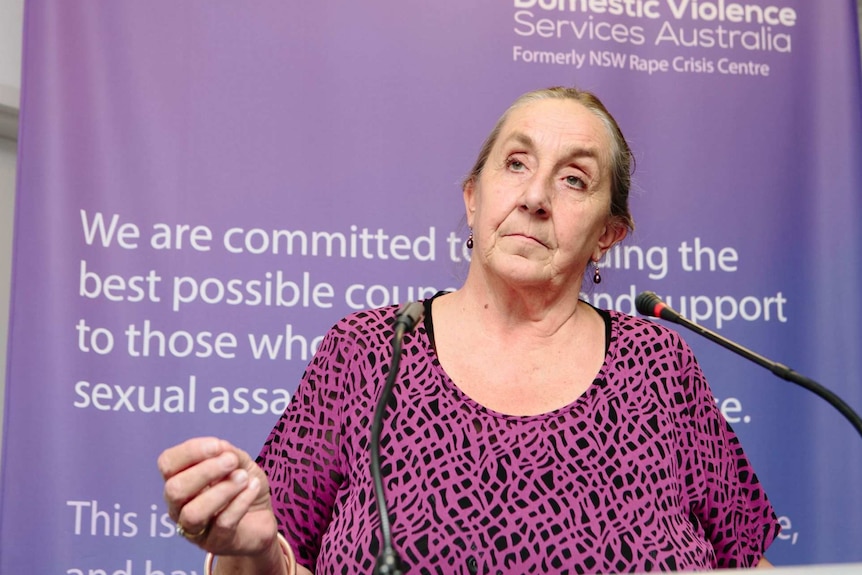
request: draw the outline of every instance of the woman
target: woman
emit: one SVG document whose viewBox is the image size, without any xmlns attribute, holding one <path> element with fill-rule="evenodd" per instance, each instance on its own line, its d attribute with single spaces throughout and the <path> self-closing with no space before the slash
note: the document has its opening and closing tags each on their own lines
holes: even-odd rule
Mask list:
<svg viewBox="0 0 862 575">
<path fill-rule="evenodd" d="M 382 434 L 382 458 L 395 547 L 414 573 L 554 573 L 682 570 L 769 565 L 762 556 L 780 527 L 733 433 L 722 418 L 690 349 L 675 333 L 648 321 L 594 308 L 579 300 L 585 269 L 597 283 L 601 277 L 596 262 L 633 227 L 627 203 L 632 155 L 615 121 L 592 94 L 571 89 L 555 88 L 525 94 L 504 114 L 489 137 L 463 187 L 473 257 L 463 288 L 425 301 L 426 320 L 405 342 L 400 376 Z M 165 451 L 159 461 L 170 511 L 182 534 L 219 558 L 218 573 L 371 573 L 379 546 L 377 517 L 369 466 L 369 422 L 385 376 L 394 307 L 349 315 L 329 332 L 307 370 L 297 393 L 255 461 L 225 441 L 201 437 Z"/>
</svg>

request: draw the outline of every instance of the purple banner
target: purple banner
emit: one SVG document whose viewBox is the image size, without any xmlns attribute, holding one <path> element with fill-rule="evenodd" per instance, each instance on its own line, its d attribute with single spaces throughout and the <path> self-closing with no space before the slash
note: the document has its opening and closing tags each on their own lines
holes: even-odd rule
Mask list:
<svg viewBox="0 0 862 575">
<path fill-rule="evenodd" d="M 430 3 L 167 2 L 27 2 L 25 48 L 0 517 L 0 572 L 134 575 L 201 574 L 202 553 L 176 536 L 162 498 L 156 459 L 163 448 L 194 435 L 219 435 L 255 454 L 286 404 L 324 331 L 350 311 L 418 299 L 461 285 L 468 257 L 460 182 L 497 117 L 517 95 L 540 86 L 573 85 L 597 92 L 617 118 L 638 159 L 632 207 L 638 230 L 602 262 L 604 281 L 582 296 L 596 305 L 634 313 L 634 295 L 652 289 L 693 320 L 823 383 L 861 412 L 862 249 L 862 87 L 854 1 L 594 0 L 442 0 Z M 726 417 L 738 432 L 785 527 L 767 556 L 778 565 L 862 561 L 862 443 L 850 424 L 825 402 L 691 333 L 682 333 L 695 350 Z"/>
</svg>

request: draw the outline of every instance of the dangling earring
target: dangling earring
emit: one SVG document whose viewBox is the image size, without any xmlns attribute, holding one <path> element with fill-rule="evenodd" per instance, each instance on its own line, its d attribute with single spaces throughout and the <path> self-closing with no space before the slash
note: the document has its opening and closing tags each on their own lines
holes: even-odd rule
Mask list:
<svg viewBox="0 0 862 575">
<path fill-rule="evenodd" d="M 594 284 L 600 284 L 602 280 L 599 267 L 598 262 L 594 262 L 594 271 L 593 280 Z"/>
<path fill-rule="evenodd" d="M 466 241 L 466 247 L 469 249 L 473 249 L 474 245 L 473 231 L 470 228 L 470 232 L 468 237 Z"/>
</svg>

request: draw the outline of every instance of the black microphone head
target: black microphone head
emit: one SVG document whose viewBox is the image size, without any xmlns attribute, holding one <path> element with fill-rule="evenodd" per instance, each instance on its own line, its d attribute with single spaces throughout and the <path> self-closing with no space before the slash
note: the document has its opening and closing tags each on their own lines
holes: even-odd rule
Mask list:
<svg viewBox="0 0 862 575">
<path fill-rule="evenodd" d="M 396 315 L 396 325 L 400 323 L 405 326 L 405 333 L 411 332 L 415 327 L 424 317 L 424 306 L 422 302 L 415 301 L 402 304 Z"/>
<path fill-rule="evenodd" d="M 660 297 L 652 291 L 644 291 L 637 295 L 635 301 L 636 309 L 641 314 L 650 317 L 660 317 L 660 315 L 657 311 L 657 306 L 663 303 Z"/>
</svg>

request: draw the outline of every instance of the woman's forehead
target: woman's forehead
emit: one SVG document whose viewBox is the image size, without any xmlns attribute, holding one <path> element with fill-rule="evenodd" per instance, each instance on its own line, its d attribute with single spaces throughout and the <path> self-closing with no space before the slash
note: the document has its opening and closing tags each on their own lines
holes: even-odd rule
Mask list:
<svg viewBox="0 0 862 575">
<path fill-rule="evenodd" d="M 610 149 L 610 137 L 604 124 L 598 116 L 580 103 L 570 99 L 545 99 L 527 103 L 512 109 L 501 128 L 498 143 L 511 139 L 526 140 L 550 140 L 567 146 L 592 147 L 605 152 Z"/>
</svg>

